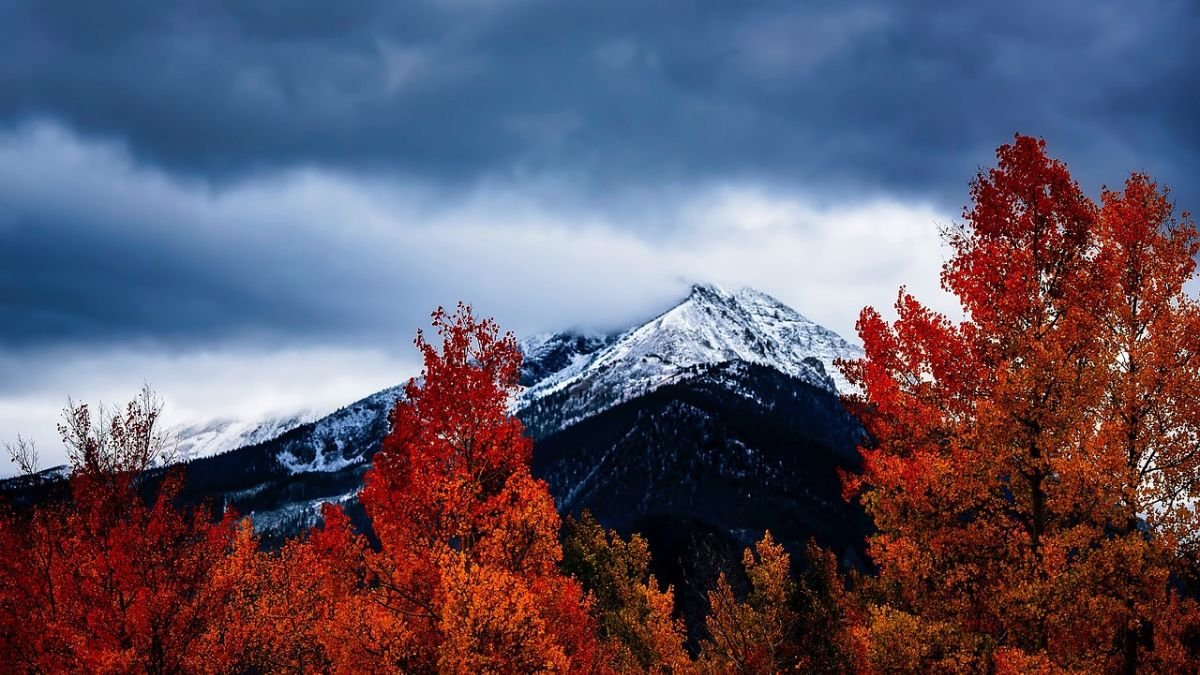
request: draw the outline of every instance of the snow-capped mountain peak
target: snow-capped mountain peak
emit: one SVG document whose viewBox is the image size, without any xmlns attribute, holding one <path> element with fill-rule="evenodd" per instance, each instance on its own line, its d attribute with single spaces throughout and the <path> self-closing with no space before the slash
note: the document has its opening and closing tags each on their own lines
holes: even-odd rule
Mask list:
<svg viewBox="0 0 1200 675">
<path fill-rule="evenodd" d="M 541 368 L 549 373 L 527 383 L 514 408 L 522 408 L 549 396 L 570 398 L 583 405 L 580 414 L 593 414 L 600 402 L 604 408 L 640 395 L 684 376 L 698 366 L 739 360 L 768 366 L 815 386 L 834 391 L 847 391 L 849 386 L 834 365 L 835 359 L 860 357 L 861 349 L 764 292 L 746 288 L 729 291 L 713 284 L 694 284 L 684 300 L 646 323 L 613 338 L 596 338 L 587 345 L 596 347 L 594 351 L 575 350 L 558 368 Z M 538 352 L 525 352 L 536 359 Z"/>
</svg>

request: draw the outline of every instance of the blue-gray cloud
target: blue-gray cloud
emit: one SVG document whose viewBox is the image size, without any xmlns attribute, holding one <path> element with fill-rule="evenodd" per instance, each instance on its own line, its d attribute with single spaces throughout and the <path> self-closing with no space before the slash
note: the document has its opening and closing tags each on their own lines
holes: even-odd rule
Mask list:
<svg viewBox="0 0 1200 675">
<path fill-rule="evenodd" d="M 99 3 L 12 0 L 0 12 L 0 43 L 7 45 L 0 69 L 0 123 L 11 125 L 46 116 L 91 135 L 121 139 L 144 161 L 219 183 L 271 168 L 305 165 L 396 171 L 460 184 L 493 175 L 558 172 L 581 176 L 606 190 L 628 184 L 735 175 L 811 185 L 841 193 L 881 190 L 931 196 L 958 207 L 971 172 L 1016 130 L 1045 136 L 1085 180 L 1114 182 L 1130 169 L 1149 169 L 1190 198 L 1200 150 L 1200 118 L 1193 113 L 1200 80 L 1199 11 L 1192 2 L 1164 0 L 1143 3 L 1028 0 L 1014 3 L 629 1 L 573 2 L 530 0 L 167 2 L 133 0 Z"/>
<path fill-rule="evenodd" d="M 627 274 L 625 286 L 600 258 L 583 261 L 555 228 L 523 230 L 522 220 L 557 217 L 559 229 L 582 231 L 590 220 L 654 242 L 660 250 L 707 249 L 688 200 L 726 185 L 759 187 L 772 195 L 801 194 L 807 203 L 858 204 L 882 197 L 954 213 L 965 201 L 967 180 L 1014 131 L 1043 135 L 1091 190 L 1143 169 L 1173 187 L 1182 207 L 1200 203 L 1200 118 L 1194 111 L 1200 84 L 1200 7 L 1188 1 L 1152 0 L 1133 9 L 1117 0 L 1022 0 L 1012 3 L 629 1 L 486 0 L 290 2 L 0 0 L 0 349 L 145 341 L 193 347 L 229 340 L 336 342 L 396 340 L 435 303 L 529 292 L 521 307 L 497 302 L 523 327 L 552 327 L 572 299 L 551 296 L 602 279 L 607 288 L 590 291 L 589 302 L 628 302 L 648 283 L 661 300 L 673 274 L 754 279 L 756 268 L 709 269 L 672 258 L 673 268 Z M 497 191 L 510 196 L 469 212 L 474 222 L 446 225 L 446 208 Z M 479 237 L 489 224 L 507 233 L 484 251 L 448 236 Z M 507 213 L 512 193 L 543 203 L 546 213 Z M 346 182 L 400 191 L 387 198 L 344 191 Z M 523 260 L 537 255 L 572 259 L 560 269 Z M 305 174 L 327 188 L 306 205 Z M 847 297 L 848 313 L 888 297 Z M 493 281 L 527 274 L 526 289 Z M 380 220 L 376 211 L 390 204 L 408 210 Z M 354 230 L 374 218 L 385 233 Z M 363 209 L 340 202 L 363 198 Z"/>
</svg>

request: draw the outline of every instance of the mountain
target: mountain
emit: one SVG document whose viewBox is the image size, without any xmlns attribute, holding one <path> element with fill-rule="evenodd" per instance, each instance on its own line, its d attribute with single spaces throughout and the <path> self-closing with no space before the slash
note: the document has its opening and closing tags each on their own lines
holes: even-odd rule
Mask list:
<svg viewBox="0 0 1200 675">
<path fill-rule="evenodd" d="M 601 522 L 624 533 L 641 532 L 649 542 L 657 578 L 677 588 L 677 601 L 692 640 L 699 638 L 708 604 L 704 593 L 721 570 L 736 569 L 742 550 L 768 530 L 796 554 L 810 537 L 836 552 L 848 564 L 860 566 L 869 524 L 862 510 L 842 499 L 840 471 L 858 471 L 861 428 L 842 406 L 838 393 L 849 389 L 834 361 L 861 357 L 862 350 L 764 293 L 749 289 L 727 291 L 712 285 L 695 285 L 683 301 L 644 324 L 613 337 L 567 333 L 531 344 L 525 351 L 539 377 L 528 378 L 513 407 L 535 441 L 533 472 L 546 481 L 564 515 L 590 510 Z M 553 368 L 536 364 L 541 354 L 554 354 Z"/>
<path fill-rule="evenodd" d="M 859 427 L 829 390 L 762 365 L 740 361 L 695 365 L 652 392 L 616 405 L 538 441 L 533 464 L 534 473 L 547 480 L 562 512 L 575 512 L 588 508 L 603 522 L 624 531 L 637 530 L 638 521 L 649 517 L 700 521 L 736 536 L 747 531 L 747 544 L 768 528 L 782 541 L 800 543 L 812 535 L 841 549 L 855 545 L 858 525 L 842 499 L 837 469 L 856 467 Z"/>
<path fill-rule="evenodd" d="M 574 350 L 549 349 L 555 367 L 534 366 L 542 376 L 530 381 L 513 406 L 536 438 L 545 436 L 613 406 L 648 393 L 683 376 L 696 366 L 737 361 L 767 366 L 800 381 L 833 392 L 848 390 L 849 386 L 834 365 L 835 360 L 858 358 L 862 350 L 768 295 L 750 288 L 730 292 L 710 284 L 695 284 L 684 301 L 642 325 L 617 336 L 587 336 L 569 333 L 534 342 L 526 351 L 536 364 L 545 344 L 577 346 Z"/>
<path fill-rule="evenodd" d="M 571 331 L 535 336 L 520 343 L 526 358 L 512 407 L 535 441 L 534 472 L 546 480 L 563 513 L 589 509 L 611 527 L 659 532 L 651 545 L 680 551 L 697 548 L 693 536 L 734 551 L 769 528 L 787 544 L 798 547 L 810 535 L 842 551 L 855 551 L 865 531 L 861 515 L 841 501 L 838 471 L 856 469 L 859 427 L 844 411 L 836 394 L 847 386 L 834 366 L 835 359 L 859 357 L 861 350 L 768 295 L 751 289 L 729 290 L 698 283 L 682 301 L 649 321 L 617 334 Z M 186 498 L 211 500 L 254 516 L 256 527 L 274 541 L 314 524 L 325 501 L 341 502 L 359 516 L 354 496 L 388 426 L 388 415 L 403 389 L 393 386 L 315 420 L 296 414 L 253 424 L 223 421 L 186 429 L 194 454 L 187 464 Z M 10 486 L 29 499 L 53 479 Z M 238 449 L 200 457 L 240 439 L 250 441 Z M 671 553 L 664 560 L 684 564 Z"/>
<path fill-rule="evenodd" d="M 323 418 L 294 428 L 277 437 L 229 452 L 188 462 L 184 496 L 195 501 L 215 499 L 241 513 L 253 516 L 256 528 L 269 539 L 280 539 L 305 529 L 318 522 L 321 505 L 326 502 L 348 502 L 354 499 L 371 458 L 379 448 L 388 428 L 389 415 L 402 393 L 402 385 L 380 391 L 344 407 Z"/>
<path fill-rule="evenodd" d="M 711 284 L 694 284 L 685 300 L 648 322 L 616 337 L 568 334 L 532 340 L 525 352 L 537 362 L 544 353 L 556 357 L 544 376 L 531 383 L 521 398 L 529 402 L 558 390 L 574 388 L 585 382 L 589 388 L 622 389 L 626 399 L 650 390 L 671 379 L 675 373 L 692 366 L 738 360 L 770 366 L 786 374 L 828 388 L 844 389 L 849 386 L 834 366 L 835 359 L 860 357 L 861 349 L 765 293 L 747 287 L 730 292 Z M 547 344 L 577 346 L 571 357 L 560 355 L 560 349 L 546 349 Z"/>
<path fill-rule="evenodd" d="M 523 387 L 532 387 L 563 371 L 575 371 L 587 363 L 596 352 L 610 345 L 615 339 L 616 335 L 567 331 L 565 332 L 539 334 L 521 341 L 520 346 L 524 358 L 519 383 Z"/>
</svg>

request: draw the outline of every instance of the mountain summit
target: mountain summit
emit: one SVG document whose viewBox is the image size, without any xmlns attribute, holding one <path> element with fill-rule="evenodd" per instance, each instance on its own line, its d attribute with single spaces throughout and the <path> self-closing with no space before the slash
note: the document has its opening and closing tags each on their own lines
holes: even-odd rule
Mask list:
<svg viewBox="0 0 1200 675">
<path fill-rule="evenodd" d="M 731 362 L 743 362 L 764 366 L 831 392 L 848 391 L 849 385 L 834 364 L 835 360 L 861 357 L 861 349 L 764 292 L 748 288 L 729 291 L 713 284 L 694 284 L 684 300 L 646 323 L 614 336 L 568 333 L 536 337 L 521 344 L 528 362 L 522 382 L 526 387 L 513 404 L 516 411 L 539 407 L 547 417 L 534 422 L 530 431 L 537 437 L 564 428 L 576 421 L 694 374 L 699 367 Z"/>
</svg>

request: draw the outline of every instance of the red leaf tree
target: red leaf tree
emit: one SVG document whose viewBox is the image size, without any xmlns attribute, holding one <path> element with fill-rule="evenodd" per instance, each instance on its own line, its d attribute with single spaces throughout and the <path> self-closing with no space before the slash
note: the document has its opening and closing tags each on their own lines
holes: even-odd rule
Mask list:
<svg viewBox="0 0 1200 675">
<path fill-rule="evenodd" d="M 1179 632 L 1195 622 L 1195 604 L 1174 591 L 1168 579 L 1194 545 L 1196 520 L 1191 505 L 1200 494 L 1200 414 L 1194 394 L 1200 384 L 1200 328 L 1196 301 L 1184 292 L 1198 248 L 1197 232 L 1189 221 L 1176 222 L 1165 195 L 1145 176 L 1132 175 L 1122 193 L 1105 190 L 1102 206 L 1085 197 L 1063 164 L 1046 156 L 1043 142 L 1022 136 L 998 150 L 999 166 L 978 177 L 972 188 L 973 205 L 947 237 L 953 253 L 942 272 L 943 286 L 960 299 L 967 318 L 957 325 L 901 292 L 892 324 L 868 307 L 857 324 L 867 357 L 843 368 L 862 393 L 849 400 L 870 434 L 862 476 L 847 479 L 848 492 L 859 495 L 878 528 L 869 550 L 879 569 L 878 595 L 863 633 L 867 662 L 880 669 L 1066 668 L 1093 671 L 1179 668 L 1186 656 Z"/>
<path fill-rule="evenodd" d="M 150 501 L 143 497 L 145 473 L 166 446 L 158 421 L 161 405 L 148 388 L 122 411 L 91 412 L 86 405 L 69 405 L 61 429 L 72 463 L 69 499 L 0 518 L 0 663 L 13 672 L 176 672 L 221 669 L 223 654 L 212 652 L 207 662 L 196 659 L 205 633 L 220 619 L 227 596 L 213 585 L 214 572 L 223 559 L 234 532 L 231 518 L 213 522 L 205 508 L 189 515 L 174 505 L 182 481 L 179 472 L 169 473 Z"/>
<path fill-rule="evenodd" d="M 367 627 L 348 639 L 357 645 L 343 657 L 410 671 L 509 672 L 587 669 L 598 660 L 594 626 L 579 583 L 560 574 L 559 517 L 544 482 L 530 476 L 531 443 L 519 422 L 507 413 L 522 358 L 512 334 L 501 335 L 494 320 L 479 320 L 461 303 L 452 315 L 440 309 L 432 315 L 440 345 L 433 345 L 419 332 L 415 341 L 425 360 L 421 378 L 410 381 L 392 416 L 392 428 L 366 477 L 361 499 L 378 540 L 378 550 L 369 549 L 361 539 L 353 540 L 356 573 L 362 578 L 362 591 L 350 599 L 351 610 Z"/>
</svg>

